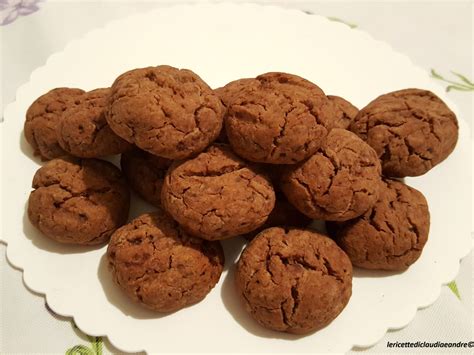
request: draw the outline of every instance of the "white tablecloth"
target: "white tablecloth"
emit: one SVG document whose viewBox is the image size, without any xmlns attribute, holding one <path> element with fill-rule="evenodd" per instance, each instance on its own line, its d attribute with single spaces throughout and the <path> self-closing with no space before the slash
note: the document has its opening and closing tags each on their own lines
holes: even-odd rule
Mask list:
<svg viewBox="0 0 474 355">
<path fill-rule="evenodd" d="M 413 3 L 402 1 L 380 2 L 339 1 L 325 2 L 257 1 L 295 8 L 333 18 L 345 22 L 356 30 L 360 29 L 368 32 L 377 39 L 386 41 L 396 49 L 409 55 L 415 63 L 428 71 L 433 69 L 445 79 L 432 78 L 445 86 L 453 85 L 448 94 L 458 106 L 463 117 L 468 121 L 472 131 L 473 96 L 474 88 L 465 85 L 453 72 L 461 73 L 472 80 L 473 46 L 473 23 L 474 11 L 472 2 L 428 1 Z M 44 64 L 49 55 L 64 48 L 68 41 L 80 37 L 95 27 L 102 26 L 108 21 L 153 8 L 187 1 L 150 1 L 146 2 L 118 1 L 65 1 L 1 0 L 0 5 L 2 68 L 1 76 L 2 94 L 1 100 L 2 113 L 5 106 L 14 99 L 17 88 L 28 80 L 30 74 L 35 68 Z M 47 310 L 43 297 L 28 291 L 22 282 L 22 273 L 8 265 L 5 255 L 6 246 L 0 243 L 0 353 L 63 353 L 75 346 L 83 345 L 74 349 L 90 354 L 105 352 L 119 352 L 104 339 L 88 337 L 73 326 L 70 319 L 57 316 Z M 433 306 L 418 312 L 414 320 L 405 329 L 388 332 L 378 344 L 368 349 L 353 349 L 353 352 L 399 352 L 407 349 L 387 348 L 387 342 L 426 341 L 448 341 L 453 342 L 474 340 L 472 311 L 473 307 L 473 274 L 472 253 L 462 261 L 459 274 L 451 287 L 443 287 L 440 297 Z M 443 349 L 418 350 L 430 353 Z M 468 348 L 458 352 L 470 352 Z M 443 350 L 451 353 L 457 350 Z"/>
</svg>

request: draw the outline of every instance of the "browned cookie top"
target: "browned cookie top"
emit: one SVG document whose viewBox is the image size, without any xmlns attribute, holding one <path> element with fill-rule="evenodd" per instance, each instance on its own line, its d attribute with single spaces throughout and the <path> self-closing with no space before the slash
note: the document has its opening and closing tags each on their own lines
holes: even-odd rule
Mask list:
<svg viewBox="0 0 474 355">
<path fill-rule="evenodd" d="M 120 75 L 112 85 L 110 101 L 107 113 L 107 120 L 114 132 L 126 140 L 151 153 L 168 159 L 184 159 L 205 149 L 218 135 L 221 129 L 224 110 L 219 98 L 200 77 L 191 71 L 184 69 L 180 70 L 169 66 L 159 66 L 132 70 Z"/>
<path fill-rule="evenodd" d="M 175 162 L 170 168 L 166 176 L 162 190 L 162 205 L 181 226 L 193 235 L 210 240 L 223 239 L 247 233 L 261 226 L 267 219 L 274 206 L 275 200 L 275 194 L 271 184 L 265 176 L 258 173 L 255 169 L 233 154 L 227 145 L 215 144 L 193 159 L 183 162 Z"/>
<path fill-rule="evenodd" d="M 72 155 L 84 158 L 102 157 L 121 153 L 132 148 L 130 144 L 115 134 L 110 128 L 105 118 L 105 109 L 107 105 L 107 101 L 110 91 L 109 87 L 90 91 L 78 97 L 76 101 L 72 104 L 63 112 L 62 119 L 59 120 L 56 130 L 59 144 L 66 151 Z"/>
<path fill-rule="evenodd" d="M 373 149 L 354 134 L 344 129 L 333 129 L 328 135 L 325 143 L 313 156 L 303 163 L 293 166 L 289 166 L 281 179 L 281 187 L 290 202 L 303 213 L 312 218 L 318 219 L 344 221 L 361 215 L 374 205 L 378 197 L 378 192 L 381 181 L 381 170 L 380 163 Z"/>
<path fill-rule="evenodd" d="M 189 236 L 180 229 L 176 222 L 160 209 L 159 211 L 142 215 L 116 231 L 113 235 L 109 244 L 107 252 L 109 263 L 114 279 L 130 298 L 151 309 L 161 312 L 171 312 L 202 300 L 218 282 L 223 269 L 224 257 L 221 245 L 217 242 L 211 242 Z"/>
<path fill-rule="evenodd" d="M 244 89 L 247 85 L 251 85 L 257 79 L 251 78 L 242 78 L 244 79 L 239 79 L 228 83 L 224 86 L 214 90 L 219 97 L 226 108 L 231 104 L 234 98 L 239 95 L 240 90 Z"/>
<path fill-rule="evenodd" d="M 327 95 L 328 99 L 334 103 L 338 108 L 335 128 L 349 129 L 351 123 L 359 112 L 359 110 L 347 100 L 339 96 L 331 95 Z"/>
<path fill-rule="evenodd" d="M 159 157 L 138 149 L 135 149 L 131 151 L 123 153 L 121 157 L 121 165 L 122 171 L 131 187 L 135 191 L 144 199 L 155 206 L 161 206 L 161 190 L 166 172 L 173 161 Z"/>
<path fill-rule="evenodd" d="M 427 240 L 429 231 L 430 217 L 427 202 L 422 193 L 396 180 L 385 179 L 381 189 L 379 199 L 375 206 L 363 215 L 353 220 L 341 223 L 328 223 L 328 229 L 332 235 L 349 256 L 354 265 L 368 269 L 391 270 L 404 270 L 418 259 Z"/>
<path fill-rule="evenodd" d="M 242 78 L 244 79 L 239 79 L 231 82 L 222 87 L 216 89 L 213 91 L 217 94 L 224 106 L 226 111 L 233 98 L 239 91 L 242 88 L 255 79 L 251 78 Z M 229 144 L 225 128 L 224 124 L 216 141 L 216 142 Z"/>
<path fill-rule="evenodd" d="M 52 160 L 37 171 L 33 179 L 33 189 L 29 197 L 28 214 L 31 223 L 45 235 L 61 243 L 76 244 L 100 244 L 108 240 L 113 231 L 127 221 L 130 197 L 127 187 L 119 169 L 109 162 L 95 159 L 80 159 L 69 157 L 64 157 Z"/>
<path fill-rule="evenodd" d="M 253 239 L 243 252 L 238 263 L 236 273 L 236 286 L 248 312 L 263 326 L 274 330 L 300 334 L 304 334 L 324 327 L 337 317 L 348 302 L 352 291 L 352 268 L 349 257 L 329 238 L 310 230 L 274 227 L 263 231 Z"/>
<path fill-rule="evenodd" d="M 53 159 L 67 154 L 59 145 L 56 133 L 56 128 L 61 118 L 63 112 L 76 101 L 76 99 L 84 93 L 82 89 L 68 88 L 56 88 L 41 96 L 33 102 L 27 111 L 26 116 L 26 120 L 24 126 L 24 131 L 25 137 L 29 144 L 33 147 L 35 155 L 40 155 L 43 160 Z"/>
<path fill-rule="evenodd" d="M 314 84 L 298 76 L 282 73 L 266 73 L 252 80 L 247 80 L 232 96 L 232 100 L 225 118 L 225 125 L 228 138 L 235 152 L 246 159 L 257 162 L 277 164 L 294 164 L 311 156 L 321 145 L 327 133 L 334 125 L 335 114 L 334 107 L 320 88 Z"/>
<path fill-rule="evenodd" d="M 422 175 L 446 158 L 453 150 L 456 144 L 458 136 L 458 123 L 455 115 L 439 97 L 429 91 L 417 89 L 405 89 L 380 96 L 362 109 L 352 123 L 350 129 L 366 141 L 374 148 L 382 162 L 383 175 L 398 177 Z"/>
</svg>

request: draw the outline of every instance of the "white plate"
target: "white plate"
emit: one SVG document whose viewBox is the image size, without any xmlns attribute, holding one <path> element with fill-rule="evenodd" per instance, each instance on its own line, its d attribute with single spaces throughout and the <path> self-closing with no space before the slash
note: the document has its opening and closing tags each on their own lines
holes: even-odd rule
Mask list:
<svg viewBox="0 0 474 355">
<path fill-rule="evenodd" d="M 470 251 L 470 176 L 466 164 L 472 162 L 467 127 L 460 116 L 460 138 L 456 149 L 449 159 L 423 177 L 407 179 L 407 183 L 422 191 L 429 201 L 432 219 L 429 240 L 419 261 L 404 273 L 396 274 L 355 271 L 352 299 L 343 313 L 326 328 L 312 335 L 299 338 L 262 329 L 244 312 L 233 291 L 232 275 L 225 271 L 217 286 L 203 302 L 168 316 L 161 317 L 128 302 L 111 281 L 104 262 L 105 248 L 75 248 L 58 245 L 42 237 L 33 229 L 25 216 L 25 209 L 34 173 L 40 165 L 23 139 L 22 128 L 26 109 L 36 97 L 54 87 L 67 86 L 91 89 L 110 85 L 117 75 L 131 68 L 162 64 L 193 69 L 212 86 L 217 87 L 237 78 L 253 76 L 268 71 L 284 71 L 301 75 L 317 83 L 329 94 L 339 94 L 361 107 L 380 94 L 401 88 L 416 87 L 433 90 L 453 107 L 440 87 L 434 85 L 426 73 L 413 65 L 407 57 L 393 51 L 388 45 L 374 40 L 365 33 L 317 16 L 310 16 L 298 11 L 252 5 L 187 5 L 161 9 L 114 22 L 70 43 L 65 50 L 50 57 L 46 65 L 34 71 L 29 82 L 18 90 L 16 101 L 6 109 L 3 127 L 3 192 L 2 196 L 3 218 L 2 239 L 8 243 L 7 254 L 12 264 L 24 270 L 24 279 L 29 288 L 46 295 L 48 304 L 57 313 L 73 317 L 81 330 L 92 335 L 107 335 L 114 345 L 126 351 L 173 352 L 292 352 L 346 351 L 355 345 L 368 346 L 380 339 L 387 329 L 404 327 L 414 316 L 417 309 L 431 304 L 438 297 L 441 285 L 452 280 L 458 271 L 459 260 Z M 226 242 L 227 269 L 236 258 L 240 247 L 239 241 Z M 133 213 L 152 208 L 142 203 Z"/>
</svg>

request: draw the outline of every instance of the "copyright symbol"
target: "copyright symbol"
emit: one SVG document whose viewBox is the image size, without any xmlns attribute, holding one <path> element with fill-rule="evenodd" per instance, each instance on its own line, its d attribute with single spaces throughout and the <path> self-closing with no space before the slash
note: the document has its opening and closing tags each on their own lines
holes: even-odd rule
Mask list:
<svg viewBox="0 0 474 355">
<path fill-rule="evenodd" d="M 470 348 L 474 347 L 474 341 L 470 341 L 468 344 L 469 349 Z"/>
</svg>

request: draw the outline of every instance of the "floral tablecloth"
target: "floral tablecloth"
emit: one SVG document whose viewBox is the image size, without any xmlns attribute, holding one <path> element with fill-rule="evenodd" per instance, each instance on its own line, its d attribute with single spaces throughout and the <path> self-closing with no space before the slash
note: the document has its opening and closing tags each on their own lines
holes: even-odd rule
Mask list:
<svg viewBox="0 0 474 355">
<path fill-rule="evenodd" d="M 474 95 L 472 31 L 474 12 L 472 1 L 423 1 L 414 3 L 405 1 L 308 1 L 304 2 L 280 1 L 255 1 L 300 9 L 310 14 L 317 13 L 341 22 L 354 29 L 368 31 L 373 37 L 386 41 L 396 49 L 409 55 L 415 63 L 427 70 L 434 80 L 445 86 L 449 96 L 457 104 L 462 115 L 468 122 L 472 132 L 473 99 Z M 0 105 L 2 109 L 13 100 L 18 87 L 27 81 L 32 70 L 44 64 L 49 55 L 62 49 L 68 42 L 109 21 L 152 8 L 191 1 L 52 1 L 30 0 L 0 0 L 0 25 L 2 58 L 1 77 L 2 93 Z M 0 243 L 0 354 L 25 353 L 52 353 L 85 354 L 119 353 L 105 338 L 88 336 L 77 329 L 71 319 L 59 316 L 50 310 L 42 296 L 28 291 L 22 282 L 22 273 L 8 264 L 5 254 L 6 246 Z M 460 271 L 456 279 L 441 290 L 440 296 L 433 306 L 418 312 L 414 320 L 405 329 L 388 332 L 378 344 L 368 349 L 354 349 L 350 352 L 397 352 L 401 349 L 387 347 L 387 342 L 428 341 L 440 341 L 453 342 L 474 340 L 473 327 L 473 273 L 472 252 L 461 263 Z M 425 352 L 445 351 L 452 353 L 454 349 L 416 349 Z M 457 351 L 471 352 L 466 349 Z"/>
</svg>

